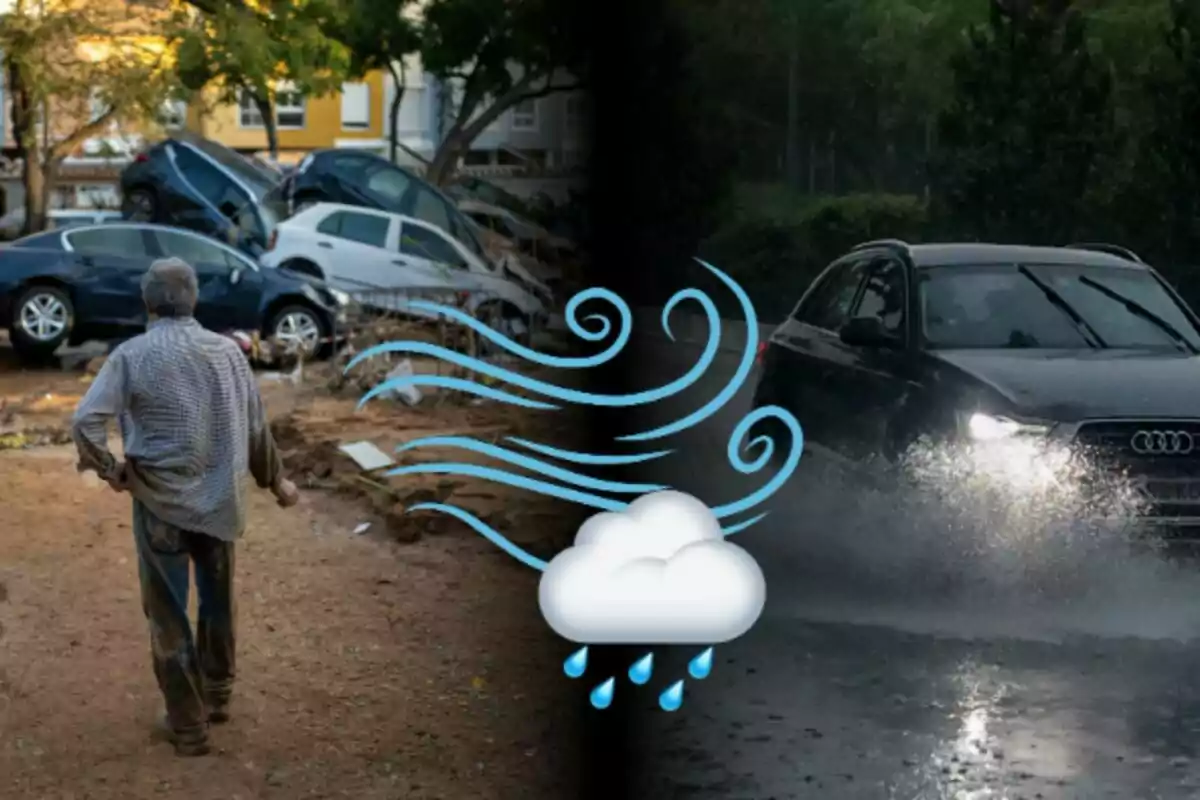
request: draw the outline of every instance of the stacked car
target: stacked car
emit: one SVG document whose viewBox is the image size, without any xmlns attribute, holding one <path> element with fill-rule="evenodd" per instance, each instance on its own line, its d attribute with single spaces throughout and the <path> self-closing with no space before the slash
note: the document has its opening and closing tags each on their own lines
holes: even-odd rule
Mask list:
<svg viewBox="0 0 1200 800">
<path fill-rule="evenodd" d="M 122 176 L 123 211 L 129 219 L 180 226 L 222 241 L 252 257 L 265 268 L 307 275 L 354 295 L 361 305 L 387 312 L 415 312 L 407 306 L 412 298 L 467 294 L 470 309 L 496 308 L 493 317 L 508 327 L 530 331 L 544 322 L 553 299 L 549 286 L 527 269 L 516 253 L 490 253 L 484 245 L 478 226 L 438 189 L 409 170 L 373 154 L 355 150 L 318 150 L 310 154 L 294 169 L 284 173 L 245 158 L 216 143 L 185 134 L 162 141 L 141 154 Z"/>
<path fill-rule="evenodd" d="M 455 300 L 515 335 L 527 334 L 545 323 L 554 296 L 547 282 L 530 270 L 518 253 L 488 251 L 485 232 L 446 195 L 411 171 L 372 154 L 350 150 L 316 150 L 291 170 L 241 155 L 217 143 L 186 133 L 180 133 L 145 148 L 121 174 L 121 218 L 82 219 L 18 240 L 0 252 L 0 324 L 8 328 L 13 345 L 24 356 L 38 360 L 63 346 L 93 339 L 121 339 L 142 330 L 147 320 L 140 299 L 139 279 L 154 259 L 175 255 L 195 266 L 201 286 L 200 322 L 218 331 L 254 331 L 306 352 L 316 353 L 336 338 L 339 321 L 353 301 L 372 310 L 421 316 L 427 313 L 409 305 L 414 297 Z"/>
</svg>

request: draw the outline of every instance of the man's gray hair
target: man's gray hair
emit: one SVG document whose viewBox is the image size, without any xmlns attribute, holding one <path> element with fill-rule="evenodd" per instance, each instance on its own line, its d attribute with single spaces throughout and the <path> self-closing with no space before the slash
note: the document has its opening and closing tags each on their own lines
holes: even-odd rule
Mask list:
<svg viewBox="0 0 1200 800">
<path fill-rule="evenodd" d="M 198 299 L 198 282 L 193 268 L 181 259 L 173 257 L 156 260 L 152 263 L 141 281 L 144 302 L 151 313 L 161 317 L 188 317 L 193 315 Z"/>
</svg>

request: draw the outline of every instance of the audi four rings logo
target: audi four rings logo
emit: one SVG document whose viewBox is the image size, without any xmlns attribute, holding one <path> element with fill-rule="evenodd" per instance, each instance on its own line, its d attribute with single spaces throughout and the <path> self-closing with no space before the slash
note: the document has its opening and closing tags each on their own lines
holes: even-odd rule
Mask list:
<svg viewBox="0 0 1200 800">
<path fill-rule="evenodd" d="M 1144 455 L 1184 455 L 1192 453 L 1195 448 L 1195 441 L 1191 433 L 1183 431 L 1143 430 L 1135 433 L 1131 439 L 1131 446 L 1136 453 Z"/>
</svg>

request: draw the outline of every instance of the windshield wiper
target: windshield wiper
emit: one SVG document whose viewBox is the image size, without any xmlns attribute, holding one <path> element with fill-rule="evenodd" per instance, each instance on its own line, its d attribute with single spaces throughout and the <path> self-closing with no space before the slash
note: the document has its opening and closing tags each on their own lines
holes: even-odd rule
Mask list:
<svg viewBox="0 0 1200 800">
<path fill-rule="evenodd" d="M 1097 291 L 1122 305 L 1130 312 L 1154 325 L 1169 336 L 1174 342 L 1193 355 L 1200 354 L 1200 350 L 1176 328 L 1170 323 L 1138 302 L 1087 276 L 1079 275 L 1079 282 Z"/>
<path fill-rule="evenodd" d="M 1025 265 L 1018 265 L 1017 270 L 1039 288 L 1049 301 L 1069 317 L 1082 334 L 1090 347 L 1095 348 L 1105 348 L 1109 347 L 1088 322 L 1055 289 L 1035 274 Z"/>
</svg>

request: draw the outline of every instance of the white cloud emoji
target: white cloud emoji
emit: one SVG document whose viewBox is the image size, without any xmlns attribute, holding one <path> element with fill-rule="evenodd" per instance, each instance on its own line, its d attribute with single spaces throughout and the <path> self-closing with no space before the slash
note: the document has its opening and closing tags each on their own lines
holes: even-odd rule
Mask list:
<svg viewBox="0 0 1200 800">
<path fill-rule="evenodd" d="M 588 644 L 713 644 L 731 641 L 746 632 L 760 616 L 765 600 L 765 582 L 760 568 L 748 552 L 724 539 L 717 519 L 703 502 L 680 491 L 660 491 L 637 498 L 621 513 L 599 513 L 583 523 L 572 546 L 557 555 L 548 565 L 539 583 L 539 605 L 549 626 L 569 641 Z"/>
</svg>

